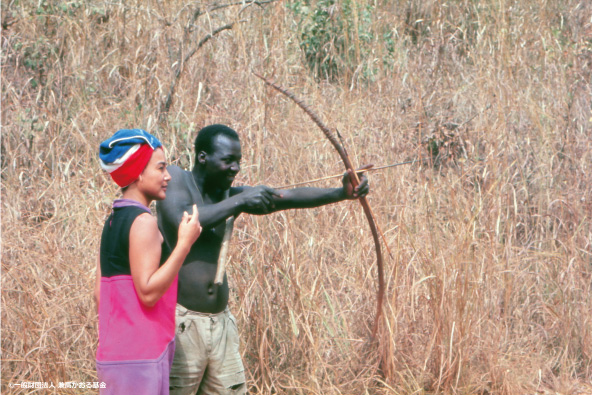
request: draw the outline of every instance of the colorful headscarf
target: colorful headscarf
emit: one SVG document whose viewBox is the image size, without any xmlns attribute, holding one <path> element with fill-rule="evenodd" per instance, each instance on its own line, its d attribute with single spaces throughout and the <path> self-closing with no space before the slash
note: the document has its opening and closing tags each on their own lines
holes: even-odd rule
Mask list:
<svg viewBox="0 0 592 395">
<path fill-rule="evenodd" d="M 113 180 L 122 188 L 127 186 L 137 179 L 144 169 L 152 156 L 153 151 L 162 145 L 158 139 L 142 129 L 123 129 L 118 131 L 111 137 L 100 144 L 99 154 L 101 167 L 110 174 Z"/>
</svg>

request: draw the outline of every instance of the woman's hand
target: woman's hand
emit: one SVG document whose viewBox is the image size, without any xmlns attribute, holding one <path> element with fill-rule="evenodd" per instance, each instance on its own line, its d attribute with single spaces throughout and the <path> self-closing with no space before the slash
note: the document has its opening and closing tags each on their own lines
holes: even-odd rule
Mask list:
<svg viewBox="0 0 592 395">
<path fill-rule="evenodd" d="M 199 215 L 198 210 L 196 205 L 194 203 L 192 215 L 190 215 L 185 211 L 181 220 L 179 227 L 178 236 L 178 240 L 177 245 L 182 245 L 190 248 L 197 239 L 201 233 L 202 229 L 199 220 Z"/>
</svg>

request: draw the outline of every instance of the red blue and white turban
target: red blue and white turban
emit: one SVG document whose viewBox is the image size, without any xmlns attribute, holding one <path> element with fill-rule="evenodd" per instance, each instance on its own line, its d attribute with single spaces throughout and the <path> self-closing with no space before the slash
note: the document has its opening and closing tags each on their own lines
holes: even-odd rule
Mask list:
<svg viewBox="0 0 592 395">
<path fill-rule="evenodd" d="M 113 180 L 122 188 L 129 185 L 138 178 L 148 163 L 154 150 L 163 145 L 158 139 L 142 129 L 123 129 L 118 131 L 111 137 L 100 144 L 99 154 L 101 167 L 110 174 Z"/>
</svg>

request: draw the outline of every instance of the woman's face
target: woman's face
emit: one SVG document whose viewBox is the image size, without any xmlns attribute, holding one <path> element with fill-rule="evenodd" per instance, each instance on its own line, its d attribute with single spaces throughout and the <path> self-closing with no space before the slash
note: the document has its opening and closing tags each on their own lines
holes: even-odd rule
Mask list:
<svg viewBox="0 0 592 395">
<path fill-rule="evenodd" d="M 165 154 L 162 148 L 157 148 L 153 153 L 150 160 L 143 171 L 138 180 L 138 187 L 150 200 L 161 200 L 165 199 L 168 182 L 171 178 L 168 172 Z"/>
</svg>

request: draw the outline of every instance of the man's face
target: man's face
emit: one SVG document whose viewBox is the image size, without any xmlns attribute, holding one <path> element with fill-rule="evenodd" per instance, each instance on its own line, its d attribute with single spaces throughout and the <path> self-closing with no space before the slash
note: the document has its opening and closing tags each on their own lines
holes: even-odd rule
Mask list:
<svg viewBox="0 0 592 395">
<path fill-rule="evenodd" d="M 218 135 L 214 139 L 212 146 L 212 152 L 208 154 L 200 155 L 199 162 L 205 165 L 206 180 L 207 184 L 226 190 L 231 186 L 236 176 L 240 170 L 240 163 L 242 156 L 240 142 L 222 135 Z"/>
</svg>

